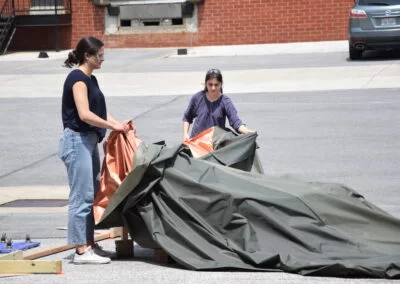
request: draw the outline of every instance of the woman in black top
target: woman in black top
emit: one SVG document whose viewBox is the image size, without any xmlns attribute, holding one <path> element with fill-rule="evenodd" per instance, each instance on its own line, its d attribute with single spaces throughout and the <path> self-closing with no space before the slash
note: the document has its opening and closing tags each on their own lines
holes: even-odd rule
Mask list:
<svg viewBox="0 0 400 284">
<path fill-rule="evenodd" d="M 100 173 L 100 162 L 98 144 L 104 137 L 107 129 L 126 132 L 129 130 L 127 122 L 120 122 L 111 116 L 107 111 L 105 99 L 103 94 L 99 87 L 96 77 L 92 74 L 95 69 L 99 69 L 104 59 L 104 45 L 99 39 L 92 37 L 85 37 L 80 40 L 75 50 L 70 52 L 65 62 L 65 66 L 70 68 L 75 65 L 79 66 L 68 74 L 64 84 L 62 102 L 62 118 L 64 130 L 63 135 L 60 140 L 59 156 L 66 165 L 70 188 L 68 218 L 68 242 L 76 247 L 73 262 L 77 264 L 92 263 L 110 263 L 109 254 L 101 249 L 94 241 L 94 229 L 93 202 L 99 187 Z"/>
</svg>

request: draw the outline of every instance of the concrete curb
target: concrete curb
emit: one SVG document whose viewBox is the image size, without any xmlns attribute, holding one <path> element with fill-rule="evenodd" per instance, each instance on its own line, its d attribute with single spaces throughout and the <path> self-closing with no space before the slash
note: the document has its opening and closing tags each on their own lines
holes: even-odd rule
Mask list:
<svg viewBox="0 0 400 284">
<path fill-rule="evenodd" d="M 187 55 L 173 55 L 170 57 L 195 57 L 218 56 L 240 56 L 247 55 L 249 56 L 281 54 L 321 53 L 332 52 L 347 52 L 348 48 L 348 41 L 322 41 L 320 42 L 305 42 L 287 43 L 265 44 L 243 45 L 211 46 L 187 47 Z M 49 58 L 39 58 L 39 51 L 25 52 L 16 52 L 0 56 L 0 61 L 41 61 L 58 59 L 62 59 L 66 58 L 70 50 L 63 50 L 58 52 L 54 51 L 47 51 Z"/>
</svg>

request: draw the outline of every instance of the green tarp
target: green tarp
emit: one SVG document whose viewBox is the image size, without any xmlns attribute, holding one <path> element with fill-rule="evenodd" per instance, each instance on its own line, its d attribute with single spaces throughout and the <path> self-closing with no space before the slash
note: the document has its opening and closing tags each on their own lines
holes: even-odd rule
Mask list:
<svg viewBox="0 0 400 284">
<path fill-rule="evenodd" d="M 126 226 L 136 242 L 147 248 L 161 248 L 178 263 L 189 269 L 197 270 L 230 269 L 272 271 L 282 271 L 306 275 L 344 277 L 400 278 L 400 221 L 372 204 L 355 191 L 343 185 L 337 184 L 309 181 L 290 176 L 274 177 L 255 172 L 256 156 L 256 133 L 230 137 L 220 149 L 201 159 L 194 159 L 185 145 L 169 148 L 161 143 L 140 148 L 136 156 L 135 167 L 121 185 L 108 206 L 98 227 Z"/>
</svg>

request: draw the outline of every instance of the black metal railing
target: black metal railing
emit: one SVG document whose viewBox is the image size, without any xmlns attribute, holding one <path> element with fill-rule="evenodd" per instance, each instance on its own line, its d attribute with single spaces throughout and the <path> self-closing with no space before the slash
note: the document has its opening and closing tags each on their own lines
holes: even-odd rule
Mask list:
<svg viewBox="0 0 400 284">
<path fill-rule="evenodd" d="M 25 0 L 13 0 L 14 4 L 16 19 L 16 27 L 27 26 L 54 26 L 71 25 L 72 23 L 71 15 L 72 9 L 71 4 L 71 0 L 33 0 L 29 1 Z"/>
<path fill-rule="evenodd" d="M 58 27 L 72 24 L 72 19 L 71 15 L 72 11 L 72 0 L 5 0 L 3 5 L 0 8 L 0 55 L 6 53 L 7 49 L 11 42 L 15 32 L 18 27 L 41 27 L 50 26 L 55 27 L 56 49 L 58 51 L 59 41 L 59 34 Z"/>
<path fill-rule="evenodd" d="M 23 0 L 13 0 L 16 13 L 17 16 L 24 15 L 48 15 L 67 14 L 71 14 L 71 0 L 33 0 L 29 1 Z"/>
<path fill-rule="evenodd" d="M 0 8 L 0 54 L 4 54 L 7 50 L 8 46 L 10 43 L 12 37 L 15 32 L 15 12 L 12 0 L 6 0 Z"/>
</svg>

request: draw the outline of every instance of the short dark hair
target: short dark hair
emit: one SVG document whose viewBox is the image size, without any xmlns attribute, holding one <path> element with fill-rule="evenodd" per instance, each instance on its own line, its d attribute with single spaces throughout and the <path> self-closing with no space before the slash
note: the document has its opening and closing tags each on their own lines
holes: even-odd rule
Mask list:
<svg viewBox="0 0 400 284">
<path fill-rule="evenodd" d="M 222 74 L 220 70 L 215 68 L 212 68 L 208 70 L 205 77 L 205 86 L 203 91 L 205 92 L 209 91 L 207 89 L 207 81 L 214 78 L 221 83 L 221 93 L 223 93 L 222 85 L 223 83 L 223 79 Z"/>
<path fill-rule="evenodd" d="M 89 53 L 91 55 L 96 55 L 101 47 L 105 46 L 104 45 L 102 41 L 94 37 L 89 36 L 87 37 L 83 37 L 78 43 L 75 49 L 68 54 L 68 58 L 64 61 L 64 66 L 70 68 L 74 65 L 76 64 L 81 66 L 84 62 L 85 57 L 85 53 Z"/>
</svg>

